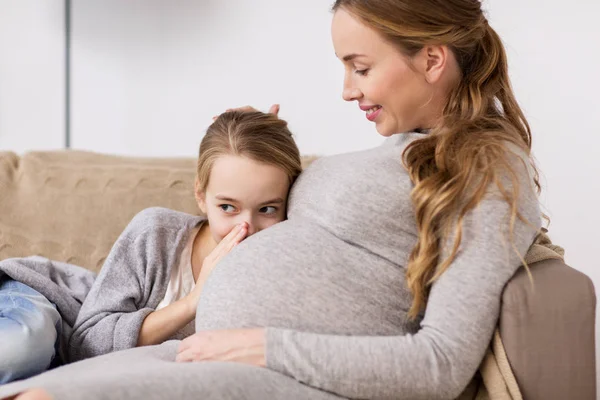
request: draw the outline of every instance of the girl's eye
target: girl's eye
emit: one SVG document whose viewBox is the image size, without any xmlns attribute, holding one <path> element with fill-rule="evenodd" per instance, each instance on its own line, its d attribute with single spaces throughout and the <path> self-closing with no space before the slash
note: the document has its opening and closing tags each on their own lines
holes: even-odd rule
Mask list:
<svg viewBox="0 0 600 400">
<path fill-rule="evenodd" d="M 235 207 L 229 204 L 221 204 L 223 205 L 219 205 L 219 206 L 222 210 L 223 211 L 227 213 L 231 213 L 235 212 Z"/>
<path fill-rule="evenodd" d="M 359 75 L 360 76 L 366 76 L 369 70 L 370 69 L 364 69 L 360 70 L 355 70 L 355 74 Z"/>
<path fill-rule="evenodd" d="M 276 214 L 278 209 L 276 207 L 270 206 L 265 206 L 267 207 L 263 207 L 259 210 L 260 212 L 265 214 L 270 215 Z"/>
</svg>

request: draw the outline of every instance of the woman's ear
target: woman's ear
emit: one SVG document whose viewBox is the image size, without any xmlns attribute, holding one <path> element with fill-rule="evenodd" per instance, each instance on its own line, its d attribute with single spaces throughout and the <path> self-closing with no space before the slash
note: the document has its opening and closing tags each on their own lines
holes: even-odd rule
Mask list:
<svg viewBox="0 0 600 400">
<path fill-rule="evenodd" d="M 439 45 L 425 46 L 421 51 L 421 56 L 422 58 L 420 63 L 423 68 L 423 72 L 425 76 L 426 81 L 431 84 L 437 83 L 442 77 L 448 65 L 450 51 L 447 46 Z"/>
<path fill-rule="evenodd" d="M 205 191 L 201 188 L 199 180 L 196 177 L 195 184 L 195 190 L 194 190 L 196 202 L 197 202 L 198 206 L 202 212 L 202 213 L 206 215 L 207 210 L 206 203 L 206 195 Z"/>
</svg>

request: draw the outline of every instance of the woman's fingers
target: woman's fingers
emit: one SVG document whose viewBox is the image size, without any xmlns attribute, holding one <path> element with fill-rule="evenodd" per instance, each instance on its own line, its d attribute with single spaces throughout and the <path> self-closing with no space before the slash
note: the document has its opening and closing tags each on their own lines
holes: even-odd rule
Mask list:
<svg viewBox="0 0 600 400">
<path fill-rule="evenodd" d="M 189 362 L 194 361 L 193 354 L 189 349 L 178 353 L 176 356 L 176 362 Z"/>
<path fill-rule="evenodd" d="M 186 362 L 199 361 L 201 358 L 202 349 L 209 343 L 205 339 L 205 333 L 198 333 L 188 337 L 181 341 L 177 349 L 176 362 Z"/>
<path fill-rule="evenodd" d="M 280 109 L 280 105 L 279 104 L 275 104 L 271 106 L 269 110 L 269 113 L 276 115 L 278 115 Z"/>
</svg>

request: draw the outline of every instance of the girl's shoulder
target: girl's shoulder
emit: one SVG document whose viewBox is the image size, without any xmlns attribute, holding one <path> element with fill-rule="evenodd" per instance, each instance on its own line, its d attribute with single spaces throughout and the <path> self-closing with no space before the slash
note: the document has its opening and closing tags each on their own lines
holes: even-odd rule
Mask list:
<svg viewBox="0 0 600 400">
<path fill-rule="evenodd" d="M 134 239 L 146 233 L 167 230 L 175 232 L 182 231 L 187 231 L 191 230 L 207 218 L 201 216 L 193 215 L 171 209 L 160 207 L 151 207 L 143 210 L 136 214 L 126 228 L 123 234 L 130 239 Z"/>
</svg>

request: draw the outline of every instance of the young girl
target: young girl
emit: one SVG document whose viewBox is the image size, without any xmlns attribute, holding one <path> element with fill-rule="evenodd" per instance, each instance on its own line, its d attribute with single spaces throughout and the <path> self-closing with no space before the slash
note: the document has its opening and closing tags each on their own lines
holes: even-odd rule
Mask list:
<svg viewBox="0 0 600 400">
<path fill-rule="evenodd" d="M 199 217 L 161 208 L 150 208 L 139 213 L 127 227 L 113 247 L 102 270 L 82 306 L 69 343 L 70 356 L 73 361 L 133 347 L 158 344 L 170 339 L 183 338 L 194 333 L 194 320 L 198 301 L 205 281 L 216 264 L 242 240 L 285 219 L 288 190 L 302 169 L 299 151 L 285 122 L 273 115 L 256 112 L 227 112 L 216 119 L 208 129 L 200 147 L 195 192 L 198 205 L 206 217 Z"/>
</svg>

